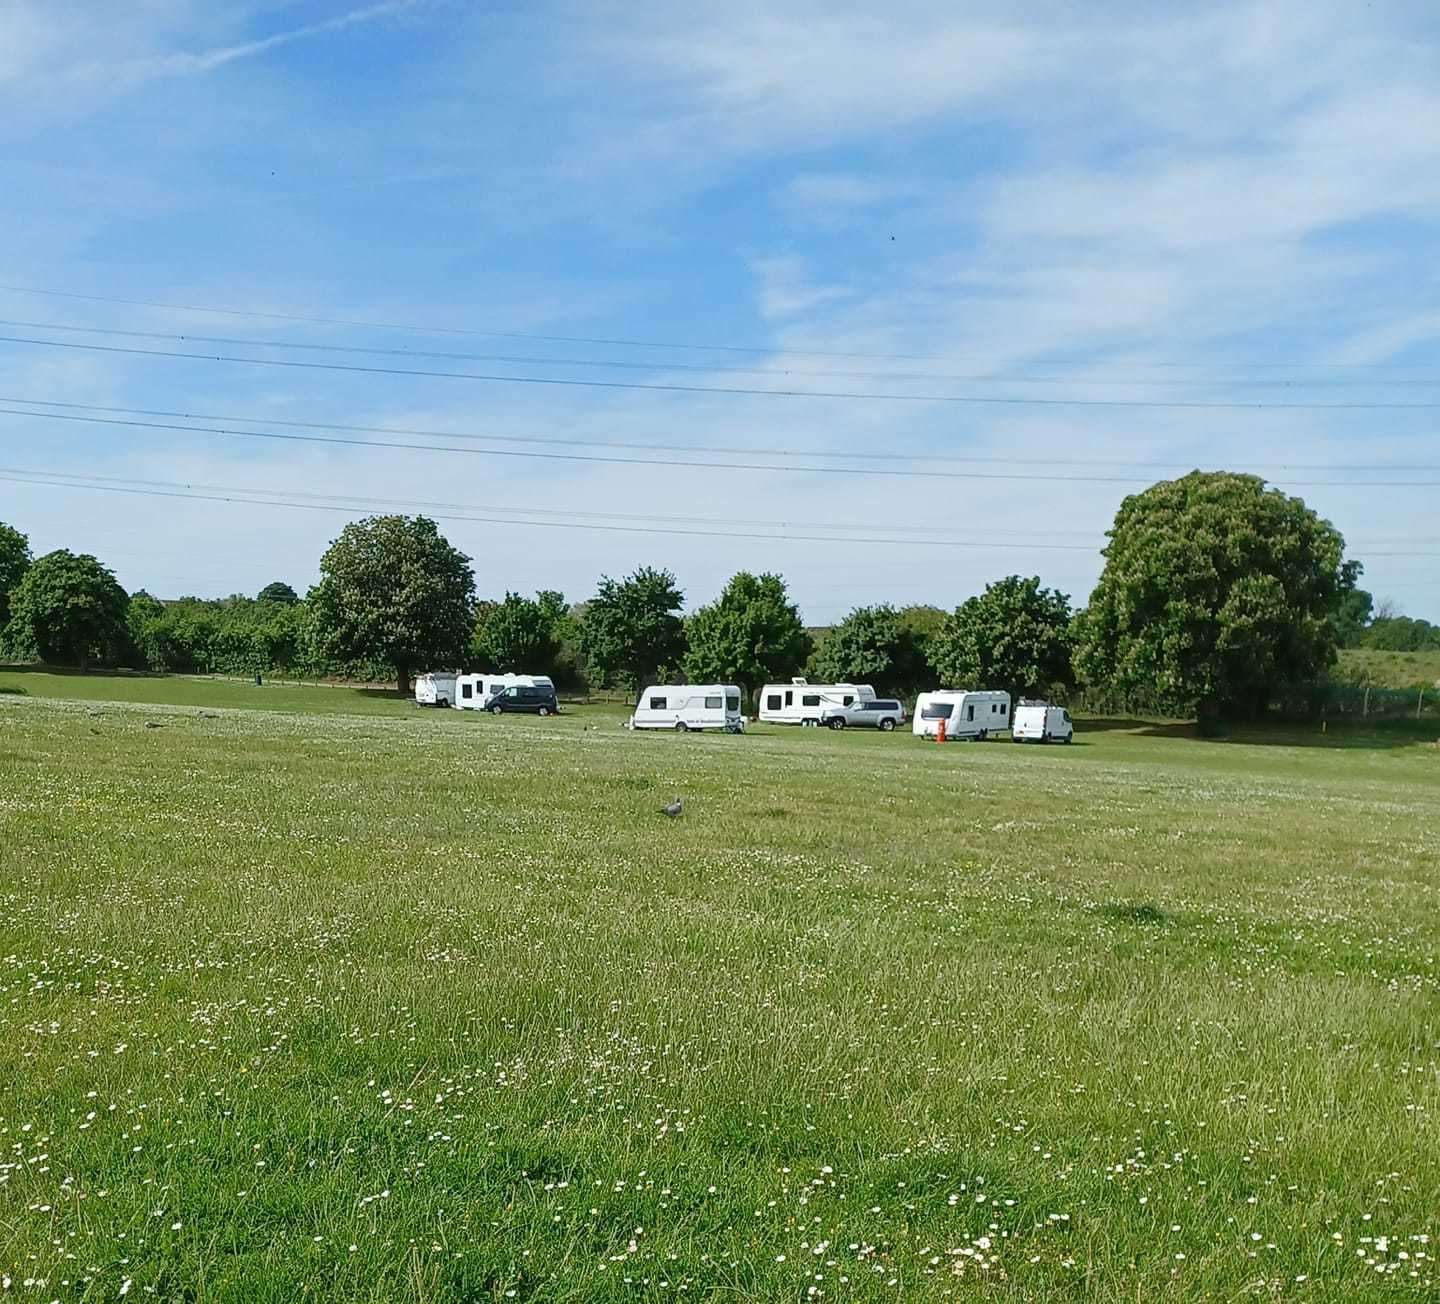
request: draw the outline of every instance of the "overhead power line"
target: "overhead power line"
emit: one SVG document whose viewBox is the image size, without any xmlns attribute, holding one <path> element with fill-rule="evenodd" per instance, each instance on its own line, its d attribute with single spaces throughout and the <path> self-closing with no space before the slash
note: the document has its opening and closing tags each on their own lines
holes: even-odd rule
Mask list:
<svg viewBox="0 0 1440 1304">
<path fill-rule="evenodd" d="M 680 371 L 705 375 L 739 375 L 894 381 L 933 381 L 1005 386 L 1046 385 L 1138 386 L 1152 388 L 1375 388 L 1379 387 L 1440 388 L 1440 378 L 1393 380 L 1297 380 L 1292 378 L 1250 379 L 1159 379 L 1142 377 L 1027 374 L 876 371 L 721 365 L 662 361 L 644 361 L 445 351 L 205 335 L 191 332 L 161 332 L 0 318 L 0 327 L 148 340 L 371 356 L 435 359 L 445 361 L 500 363 L 536 367 L 574 367 L 642 371 L 647 373 Z"/>
<path fill-rule="evenodd" d="M 1033 397 L 981 395 L 911 394 L 888 392 L 789 389 L 507 375 L 492 373 L 451 371 L 201 353 L 43 339 L 0 334 L 0 342 L 31 346 L 125 355 L 280 368 L 523 385 L 712 395 L 994 406 L 1160 409 L 1171 410 L 1314 410 L 1319 411 L 1440 410 L 1440 400 L 1423 402 L 1317 402 L 1288 400 L 1276 402 L 1240 402 L 1236 401 Z"/>
<path fill-rule="evenodd" d="M 435 513 L 436 519 L 515 526 L 767 541 L 773 543 L 806 542 L 810 543 L 915 546 L 1002 551 L 1012 549 L 1078 551 L 1095 553 L 1099 550 L 1081 545 L 972 541 L 944 539 L 865 537 L 721 530 L 563 520 L 523 520 L 445 511 Z M 0 480 L 72 489 L 332 512 L 355 513 L 356 505 L 299 500 L 294 496 L 271 495 L 263 491 L 214 487 L 208 492 L 191 490 L 182 484 L 150 481 L 119 484 L 97 477 L 70 477 L 44 471 L 29 471 L 22 468 L 0 468 Z M 372 506 L 385 500 L 360 500 Z"/>
<path fill-rule="evenodd" d="M 987 455 L 963 455 L 916 452 L 862 452 L 813 448 L 698 445 L 587 439 L 573 437 L 488 434 L 428 428 L 303 421 L 163 409 L 147 409 L 0 395 L 0 402 L 67 411 L 117 413 L 130 416 L 167 417 L 188 421 L 211 421 L 301 429 L 546 446 L 617 449 L 644 452 L 671 452 L 729 456 L 813 457 L 836 460 L 967 465 L 1117 467 L 1136 469 L 1173 470 L 1188 467 L 1193 463 L 1114 458 L 1010 457 Z M 1440 473 L 1440 464 L 1419 464 L 1249 463 L 1245 466 L 1254 471 L 1312 471 L 1370 473 Z"/>
<path fill-rule="evenodd" d="M 717 470 L 736 470 L 855 476 L 857 472 L 851 468 L 783 463 L 690 460 L 675 458 L 616 457 L 588 454 L 573 454 L 358 438 L 336 435 L 318 435 L 89 416 L 69 412 L 35 411 L 0 406 L 0 415 L 99 425 L 252 439 L 500 457 L 583 462 L 626 466 L 651 465 Z M 907 470 L 881 467 L 862 474 L 897 478 L 1132 484 L 1147 485 L 1153 482 L 1148 477 L 979 471 Z M 1291 487 L 1388 488 L 1440 488 L 1440 481 L 1411 480 L 1393 481 L 1285 481 Z"/>
<path fill-rule="evenodd" d="M 956 357 L 946 355 L 792 348 L 769 345 L 737 345 L 542 333 L 397 322 L 332 315 L 305 314 L 189 304 L 81 293 L 29 286 L 0 284 L 0 292 L 112 305 L 281 322 L 403 332 L 418 335 L 439 335 L 658 350 L 891 361 L 956 363 Z M 1404 370 L 1399 364 L 1326 363 L 1291 360 L 1270 362 L 1225 362 L 1224 367 L 1365 370 Z M 1203 369 L 1216 364 L 1159 360 L 1146 363 L 1129 363 L 1161 369 Z"/>
<path fill-rule="evenodd" d="M 347 513 L 383 506 L 398 507 L 438 507 L 436 519 L 477 523 L 630 533 L 757 540 L 774 543 L 797 542 L 936 547 L 957 549 L 1075 551 L 1098 555 L 1098 548 L 1083 545 L 977 540 L 843 536 L 687 528 L 673 525 L 622 524 L 588 520 L 520 519 L 490 515 L 475 515 L 467 505 L 430 504 L 408 500 L 296 494 L 220 486 L 193 486 L 178 482 L 121 479 L 116 477 L 80 476 L 46 470 L 0 467 L 0 481 L 124 494 Z M 1440 557 L 1440 553 L 1384 552 L 1367 555 L 1389 557 Z M 658 518 L 682 522 L 686 518 Z"/>
</svg>

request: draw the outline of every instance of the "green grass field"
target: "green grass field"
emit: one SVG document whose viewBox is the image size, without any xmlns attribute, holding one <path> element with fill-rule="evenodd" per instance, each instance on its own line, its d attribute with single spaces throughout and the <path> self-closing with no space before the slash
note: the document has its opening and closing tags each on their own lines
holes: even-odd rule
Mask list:
<svg viewBox="0 0 1440 1304">
<path fill-rule="evenodd" d="M 0 1297 L 33 1300 L 631 1300 L 1168 1299 L 1433 1297 L 1440 1285 L 1440 749 L 1425 732 L 1263 735 L 1216 743 L 1124 722 L 1091 722 L 1070 748 L 926 744 L 906 735 L 759 730 L 742 737 L 628 734 L 615 710 L 575 710 L 549 721 L 428 711 L 353 690 L 0 673 Z M 669 822 L 656 809 L 679 794 L 686 814 Z"/>
</svg>

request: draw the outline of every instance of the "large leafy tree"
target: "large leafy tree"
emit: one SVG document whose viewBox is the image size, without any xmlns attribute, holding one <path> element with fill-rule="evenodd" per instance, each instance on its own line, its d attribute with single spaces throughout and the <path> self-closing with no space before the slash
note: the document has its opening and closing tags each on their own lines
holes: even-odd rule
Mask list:
<svg viewBox="0 0 1440 1304">
<path fill-rule="evenodd" d="M 9 597 L 31 564 L 31 555 L 28 539 L 19 531 L 0 521 L 0 633 L 4 630 L 10 614 Z"/>
<path fill-rule="evenodd" d="M 287 583 L 276 580 L 263 587 L 256 596 L 256 601 L 290 605 L 298 604 L 300 599 L 294 588 Z"/>
<path fill-rule="evenodd" d="M 435 522 L 423 516 L 384 515 L 349 523 L 320 560 L 321 579 L 309 594 L 314 638 L 325 653 L 341 661 L 374 661 L 391 667 L 400 692 L 408 692 L 413 671 L 429 666 L 455 665 L 462 661 L 473 628 L 474 580 L 469 558 L 453 547 L 439 532 Z"/>
<path fill-rule="evenodd" d="M 10 596 L 10 632 L 6 640 L 14 647 L 32 647 L 43 662 L 87 668 L 92 662 L 115 663 L 127 645 L 126 617 L 129 598 L 110 570 L 92 556 L 61 549 L 42 556 L 30 565 Z"/>
<path fill-rule="evenodd" d="M 1345 561 L 1341 568 L 1341 590 L 1332 620 L 1337 647 L 1346 648 L 1359 646 L 1374 614 L 1374 601 L 1371 593 L 1358 587 L 1358 581 L 1364 569 L 1358 560 Z"/>
<path fill-rule="evenodd" d="M 1341 535 L 1300 500 L 1268 488 L 1258 476 L 1196 471 L 1124 499 L 1110 532 L 1104 572 L 1078 625 L 1077 670 L 1088 685 L 1147 698 L 1162 710 L 1205 720 L 1261 714 L 1280 691 L 1310 685 L 1335 659 L 1334 616 L 1347 584 Z"/>
<path fill-rule="evenodd" d="M 470 647 L 471 657 L 482 669 L 503 672 L 525 671 L 537 673 L 552 673 L 561 645 L 561 627 L 567 613 L 563 595 L 552 591 L 541 591 L 533 601 L 515 593 L 507 593 L 502 603 L 486 603 L 478 616 Z"/>
<path fill-rule="evenodd" d="M 685 650 L 685 631 L 679 612 L 684 598 L 672 573 L 643 566 L 621 581 L 603 575 L 596 593 L 585 605 L 580 625 L 580 645 L 592 672 L 603 686 L 620 685 L 637 694 L 663 667 L 677 667 Z"/>
<path fill-rule="evenodd" d="M 717 600 L 697 610 L 686 624 L 688 646 L 683 665 L 689 681 L 736 683 L 749 694 L 766 682 L 790 677 L 803 666 L 811 650 L 811 641 L 780 575 L 740 572 L 733 576 Z"/>
<path fill-rule="evenodd" d="M 1038 577 L 1011 576 L 991 584 L 958 607 L 947 619 L 929 649 L 929 662 L 942 683 L 953 688 L 1002 688 L 1016 697 L 1048 694 L 1052 686 L 1072 683 L 1070 636 L 1072 613 L 1067 595 L 1042 587 Z"/>
<path fill-rule="evenodd" d="M 824 682 L 871 683 L 882 693 L 902 693 L 909 690 L 921 672 L 916 633 L 890 604 L 855 608 L 825 636 L 812 657 L 808 669 L 810 678 Z"/>
</svg>

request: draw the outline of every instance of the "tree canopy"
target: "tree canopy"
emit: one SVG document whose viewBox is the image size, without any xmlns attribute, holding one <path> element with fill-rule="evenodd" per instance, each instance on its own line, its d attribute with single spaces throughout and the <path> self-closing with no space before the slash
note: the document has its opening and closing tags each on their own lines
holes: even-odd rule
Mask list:
<svg viewBox="0 0 1440 1304">
<path fill-rule="evenodd" d="M 299 604 L 300 599 L 293 587 L 282 581 L 273 581 L 262 588 L 256 596 L 257 601 L 291 605 Z"/>
<path fill-rule="evenodd" d="M 0 521 L 0 634 L 4 631 L 10 612 L 9 598 L 31 563 L 31 555 L 27 536 Z"/>
<path fill-rule="evenodd" d="M 503 602 L 483 604 L 470 645 L 471 658 L 482 670 L 498 672 L 552 673 L 561 645 L 561 627 L 567 613 L 563 594 L 542 590 L 534 600 L 507 591 Z"/>
<path fill-rule="evenodd" d="M 43 662 L 86 667 L 92 663 L 117 664 L 127 642 L 126 618 L 128 597 L 110 570 L 89 554 L 75 554 L 62 549 L 47 554 L 31 563 L 10 595 L 10 621 L 7 641 L 12 647 L 32 649 Z"/>
<path fill-rule="evenodd" d="M 603 686 L 621 686 L 637 694 L 663 668 L 677 668 L 685 649 L 685 632 L 679 613 L 684 598 L 672 573 L 643 566 L 621 582 L 603 575 L 596 593 L 585 605 L 580 624 L 580 645 L 595 677 Z"/>
<path fill-rule="evenodd" d="M 855 608 L 825 636 L 812 657 L 808 669 L 810 678 L 823 682 L 871 683 L 885 695 L 906 692 L 921 673 L 915 632 L 891 605 L 882 605 Z"/>
<path fill-rule="evenodd" d="M 348 524 L 320 560 L 321 579 L 309 595 L 314 639 L 332 655 L 342 660 L 371 660 L 391 667 L 400 692 L 408 691 L 414 670 L 462 663 L 473 628 L 474 580 L 469 558 L 453 547 L 439 532 L 435 522 L 423 516 L 382 515 Z"/>
<path fill-rule="evenodd" d="M 1249 475 L 1194 472 L 1124 499 L 1110 532 L 1103 575 L 1079 624 L 1076 667 L 1087 684 L 1122 693 L 1143 693 L 1163 711 L 1209 720 L 1227 716 L 1255 717 L 1282 691 L 1313 683 L 1335 658 L 1334 616 L 1345 586 L 1342 535 L 1303 503 Z"/>
<path fill-rule="evenodd" d="M 1073 682 L 1070 645 L 1071 608 L 1067 595 L 1042 587 L 1038 577 L 1024 578 L 1013 575 L 987 585 L 983 593 L 962 603 L 948 618 L 930 648 L 930 663 L 946 687 L 1003 689 L 1015 697 L 1049 695 L 1056 685 L 1066 686 Z"/>
<path fill-rule="evenodd" d="M 682 664 L 690 682 L 735 683 L 750 693 L 766 682 L 787 679 L 801 669 L 811 651 L 811 641 L 802 624 L 796 605 L 790 600 L 783 578 L 775 574 L 756 575 L 741 571 L 733 576 L 717 600 L 697 610 L 685 626 L 689 646 Z"/>
<path fill-rule="evenodd" d="M 1397 651 L 1426 651 L 1440 648 L 1440 627 L 1424 619 L 1396 615 L 1378 618 L 1364 631 L 1357 643 L 1361 646 L 1378 650 Z"/>
</svg>

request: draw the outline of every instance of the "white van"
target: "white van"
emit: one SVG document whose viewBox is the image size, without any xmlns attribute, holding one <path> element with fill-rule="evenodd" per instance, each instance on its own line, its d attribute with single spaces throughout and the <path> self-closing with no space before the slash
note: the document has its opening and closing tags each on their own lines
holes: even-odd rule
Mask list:
<svg viewBox="0 0 1440 1304">
<path fill-rule="evenodd" d="M 1043 701 L 1023 699 L 1014 709 L 1012 728 L 1012 740 L 1017 743 L 1026 741 L 1071 743 L 1074 731 L 1073 723 L 1067 709 Z"/>
<path fill-rule="evenodd" d="M 918 695 L 914 713 L 912 731 L 916 737 L 935 737 L 943 720 L 946 740 L 967 739 L 983 741 L 990 735 L 1010 728 L 1010 697 L 1008 693 L 996 691 L 939 690 Z"/>
<path fill-rule="evenodd" d="M 455 701 L 458 671 L 436 671 L 421 674 L 415 679 L 414 696 L 417 705 L 425 706 L 448 707 Z"/>
<path fill-rule="evenodd" d="M 547 676 L 508 673 L 502 674 L 475 673 L 457 675 L 452 705 L 458 709 L 484 710 L 492 697 L 510 687 L 537 687 L 554 691 L 553 681 Z"/>
<path fill-rule="evenodd" d="M 877 697 L 874 688 L 867 684 L 810 684 L 804 677 L 796 677 L 787 684 L 768 684 L 762 689 L 759 702 L 758 720 L 769 723 L 819 726 L 827 708 L 846 708 L 860 702 L 873 701 Z"/>
<path fill-rule="evenodd" d="M 736 733 L 744 731 L 740 689 L 734 685 L 656 685 L 645 689 L 627 726 L 633 729 L 671 729 L 677 732 L 715 730 Z"/>
</svg>

